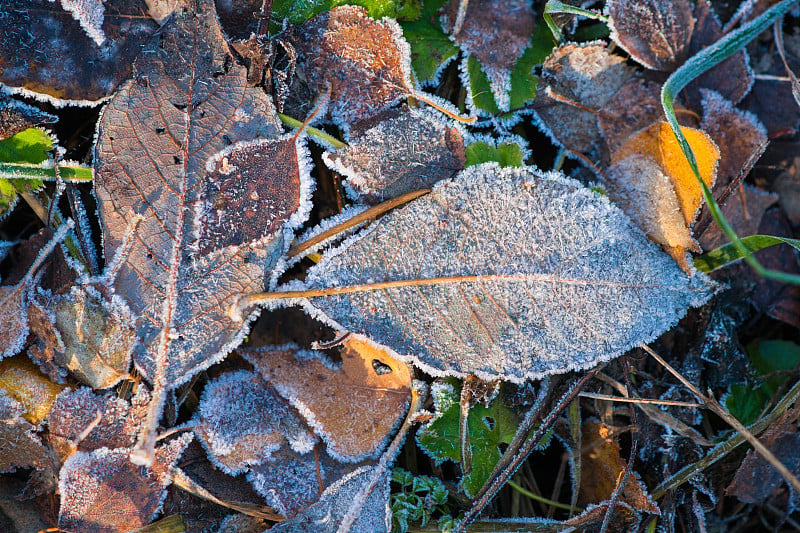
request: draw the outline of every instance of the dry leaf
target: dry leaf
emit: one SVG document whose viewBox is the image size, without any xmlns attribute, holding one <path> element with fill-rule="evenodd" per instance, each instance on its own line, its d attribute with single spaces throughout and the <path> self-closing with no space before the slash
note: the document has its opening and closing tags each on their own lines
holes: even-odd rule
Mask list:
<svg viewBox="0 0 800 533">
<path fill-rule="evenodd" d="M 735 232 L 741 237 L 758 234 L 759 226 L 763 216 L 768 207 L 775 203 L 778 199 L 778 195 L 761 190 L 746 184 L 742 189 L 734 190 L 728 199 L 721 207 L 723 214 Z M 698 241 L 704 250 L 711 250 L 728 243 L 729 241 L 716 224 L 712 224 L 699 236 Z"/>
<path fill-rule="evenodd" d="M 609 0 L 606 4 L 606 12 L 609 17 L 609 26 L 611 30 L 611 38 L 635 60 L 650 69 L 669 72 L 675 69 L 688 57 L 690 41 L 695 23 L 690 0 Z"/>
<path fill-rule="evenodd" d="M 362 124 L 352 130 L 349 145 L 337 151 L 323 153 L 323 160 L 331 169 L 338 172 L 347 178 L 346 185 L 369 203 L 377 203 L 417 189 L 428 188 L 440 180 L 450 178 L 463 168 L 465 163 L 464 133 L 461 129 L 432 113 L 403 106 L 384 111 L 367 128 Z"/>
<path fill-rule="evenodd" d="M 396 21 L 386 18 L 377 21 L 369 17 L 363 8 L 356 6 L 340 6 L 320 14 L 296 29 L 291 41 L 297 53 L 297 76 L 306 87 L 300 88 L 295 83 L 286 105 L 292 115 L 303 116 L 308 114 L 309 108 L 292 109 L 298 105 L 305 106 L 330 88 L 329 116 L 336 124 L 345 127 L 360 120 L 366 119 L 407 96 L 413 85 L 410 78 L 410 50 Z M 299 103 L 290 101 L 298 96 L 304 98 Z"/>
<path fill-rule="evenodd" d="M 0 389 L 7 395 L 20 403 L 24 408 L 23 418 L 34 424 L 38 424 L 46 417 L 57 397 L 63 390 L 64 386 L 53 383 L 44 375 L 26 357 L 20 356 L 0 362 Z"/>
<path fill-rule="evenodd" d="M 578 152 L 590 152 L 600 137 L 596 111 L 600 110 L 620 89 L 632 75 L 632 70 L 620 56 L 610 54 L 604 45 L 590 43 L 585 45 L 567 44 L 555 49 L 543 65 L 534 106 L 540 125 L 554 140 L 568 149 Z"/>
<path fill-rule="evenodd" d="M 451 38 L 466 55 L 475 57 L 489 80 L 496 103 L 501 110 L 509 110 L 510 75 L 517 61 L 528 47 L 534 30 L 535 22 L 534 12 L 528 0 L 472 0 L 466 3 L 466 11 L 463 17 L 463 24 L 456 28 L 459 6 L 465 2 L 461 0 L 451 0 L 448 4 L 442 8 L 442 29 L 451 34 Z"/>
<path fill-rule="evenodd" d="M 100 47 L 106 39 L 102 28 L 105 10 L 104 3 L 107 0 L 59 0 L 63 9 L 71 13 L 72 17 L 76 20 L 87 35 Z"/>
<path fill-rule="evenodd" d="M 711 286 L 703 275 L 688 277 L 606 199 L 557 173 L 543 173 L 531 168 L 500 168 L 495 164 L 483 164 L 463 170 L 456 179 L 438 184 L 432 192 L 387 215 L 325 257 L 309 271 L 305 286 L 311 289 L 330 289 L 333 294 L 310 298 L 315 313 L 341 329 L 362 333 L 437 376 L 474 374 L 488 381 L 500 377 L 517 383 L 551 374 L 589 367 L 619 355 L 642 342 L 654 339 L 677 322 L 690 306 L 701 305 L 710 296 Z"/>
<path fill-rule="evenodd" d="M 616 152 L 636 133 L 658 122 L 663 119 L 664 113 L 660 98 L 661 87 L 659 83 L 635 76 L 624 83 L 612 98 L 608 100 L 599 112 L 597 117 L 601 135 L 609 152 L 602 155 L 606 158 Z"/>
<path fill-rule="evenodd" d="M 295 347 L 243 349 L 238 350 L 278 392 L 292 403 L 327 444 L 329 453 L 339 460 L 353 462 L 378 453 L 387 442 L 392 432 L 400 423 L 409 403 L 411 394 L 411 373 L 406 364 L 394 358 L 395 353 L 352 334 L 343 343 L 341 369 L 332 369 L 319 352 L 300 351 Z"/>
<path fill-rule="evenodd" d="M 621 458 L 619 443 L 611 437 L 611 431 L 606 425 L 596 422 L 585 422 L 582 427 L 583 438 L 581 456 L 582 470 L 579 501 L 583 505 L 602 502 L 609 499 L 620 481 L 622 474 L 627 468 L 626 462 Z M 635 472 L 630 472 L 627 483 L 620 494 L 620 499 L 637 510 L 657 514 L 661 513 L 648 494 Z"/>
<path fill-rule="evenodd" d="M 156 449 L 153 467 L 146 467 L 133 464 L 129 458 L 131 450 L 126 448 L 111 449 L 103 447 L 90 452 L 79 451 L 68 458 L 61 470 L 59 480 L 61 499 L 58 528 L 75 533 L 122 533 L 147 525 L 160 510 L 166 488 L 171 482 L 173 469 L 178 459 L 192 438 L 192 434 L 185 434 Z"/>
<path fill-rule="evenodd" d="M 250 466 L 260 464 L 268 459 L 287 441 L 293 449 L 301 453 L 310 451 L 317 440 L 306 428 L 301 418 L 273 389 L 256 374 L 244 370 L 223 375 L 208 384 L 204 390 L 198 410 L 198 418 L 194 424 L 194 431 L 209 453 L 209 458 L 224 472 L 233 475 L 243 472 Z"/>
<path fill-rule="evenodd" d="M 0 390 L 0 444 L 0 473 L 12 472 L 17 468 L 40 468 L 51 467 L 53 462 L 47 449 L 35 433 L 35 426 L 22 418 L 26 410 L 24 406 Z"/>
<path fill-rule="evenodd" d="M 3 140 L 38 124 L 48 124 L 56 122 L 57 117 L 49 113 L 44 112 L 37 108 L 4 94 L 0 94 L 0 140 Z"/>
</svg>

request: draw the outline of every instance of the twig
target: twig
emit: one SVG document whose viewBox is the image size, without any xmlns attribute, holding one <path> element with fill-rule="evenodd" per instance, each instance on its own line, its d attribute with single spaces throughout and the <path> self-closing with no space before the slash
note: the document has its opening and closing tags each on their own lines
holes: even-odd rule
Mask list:
<svg viewBox="0 0 800 533">
<path fill-rule="evenodd" d="M 587 392 L 582 392 L 577 396 L 589 398 L 623 403 L 644 404 L 697 408 L 702 407 L 702 405 L 697 403 L 671 400 L 662 400 L 641 398 L 635 397 L 631 398 Z"/>
</svg>

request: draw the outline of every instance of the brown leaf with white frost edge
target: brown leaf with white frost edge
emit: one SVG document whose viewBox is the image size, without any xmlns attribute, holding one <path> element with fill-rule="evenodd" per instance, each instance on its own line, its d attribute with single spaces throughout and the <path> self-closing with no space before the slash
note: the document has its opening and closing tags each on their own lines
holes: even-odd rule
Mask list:
<svg viewBox="0 0 800 533">
<path fill-rule="evenodd" d="M 299 350 L 296 346 L 268 347 L 238 350 L 277 391 L 291 402 L 326 443 L 330 454 L 339 460 L 353 462 L 378 453 L 387 442 L 392 432 L 401 422 L 411 397 L 411 373 L 406 364 L 398 360 L 390 350 L 352 334 L 343 343 L 341 368 L 332 368 L 321 353 Z"/>
<path fill-rule="evenodd" d="M 155 449 L 155 459 L 151 467 L 139 466 L 130 461 L 131 450 L 127 448 L 99 448 L 90 452 L 79 451 L 70 456 L 61 468 L 58 485 L 61 498 L 58 527 L 73 533 L 120 533 L 130 531 L 148 524 L 160 510 L 167 486 L 171 483 L 173 470 L 177 461 L 193 437 L 191 434 L 185 434 Z"/>
<path fill-rule="evenodd" d="M 310 92 L 310 97 L 293 102 L 291 94 L 285 106 L 298 116 L 306 116 L 310 110 L 298 106 L 307 104 L 330 88 L 329 116 L 336 124 L 346 128 L 351 124 L 370 117 L 407 96 L 413 87 L 410 75 L 410 49 L 402 34 L 401 28 L 394 19 L 385 18 L 377 21 L 369 17 L 362 7 L 345 5 L 333 8 L 311 19 L 295 29 L 290 39 L 297 53 L 297 77 L 305 83 L 304 91 L 299 89 L 296 82 L 292 93 Z"/>
<path fill-rule="evenodd" d="M 455 179 L 439 183 L 431 193 L 389 213 L 330 253 L 309 270 L 303 289 L 319 291 L 296 303 L 304 304 L 309 312 L 341 329 L 360 333 L 389 348 L 433 375 L 475 375 L 487 380 L 502 378 L 518 383 L 552 374 L 587 368 L 620 355 L 643 342 L 649 342 L 677 323 L 690 307 L 703 305 L 713 293 L 714 285 L 704 274 L 687 275 L 617 208 L 601 196 L 558 173 L 544 173 L 531 167 L 501 168 L 495 163 L 466 168 Z M 239 305 L 270 302 L 304 295 L 303 291 L 245 297 Z"/>
<path fill-rule="evenodd" d="M 511 73 L 517 61 L 528 47 L 535 27 L 534 11 L 528 0 L 472 0 L 468 2 L 460 28 L 455 28 L 459 15 L 459 6 L 465 2 L 461 0 L 451 0 L 442 9 L 442 28 L 466 55 L 475 57 L 489 80 L 493 95 L 500 110 L 508 110 L 510 102 L 509 95 Z"/>
<path fill-rule="evenodd" d="M 351 130 L 351 139 L 347 146 L 334 152 L 325 152 L 322 157 L 327 165 L 347 178 L 345 186 L 354 192 L 353 196 L 362 196 L 367 203 L 377 203 L 414 190 L 429 188 L 435 183 L 453 176 L 465 166 L 464 132 L 453 123 L 449 123 L 434 113 L 401 106 L 381 113 L 369 127 Z"/>
<path fill-rule="evenodd" d="M 35 433 L 36 427 L 22 417 L 26 409 L 20 403 L 0 390 L 0 444 L 0 473 L 12 472 L 19 468 L 43 468 L 52 467 L 54 463 L 47 449 Z"/>
<path fill-rule="evenodd" d="M 227 474 L 234 475 L 245 471 L 249 466 L 256 465 L 268 460 L 286 442 L 296 451 L 303 453 L 312 450 L 317 440 L 307 429 L 302 419 L 286 401 L 267 383 L 257 374 L 245 370 L 225 374 L 210 382 L 204 390 L 198 410 L 198 416 L 194 423 L 194 431 L 207 450 L 211 461 Z"/>
</svg>

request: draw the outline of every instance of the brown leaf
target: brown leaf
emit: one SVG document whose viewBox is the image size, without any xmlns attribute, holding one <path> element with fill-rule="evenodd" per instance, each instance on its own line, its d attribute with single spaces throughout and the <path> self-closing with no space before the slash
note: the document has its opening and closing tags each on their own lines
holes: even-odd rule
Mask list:
<svg viewBox="0 0 800 533">
<path fill-rule="evenodd" d="M 25 357 L 21 355 L 0 362 L 0 389 L 10 397 L 19 402 L 24 408 L 23 418 L 34 424 L 38 424 L 46 417 L 59 393 L 63 390 L 64 386 L 53 383 L 44 375 L 40 372 L 38 368 Z"/>
<path fill-rule="evenodd" d="M 686 0 L 609 0 L 606 5 L 606 11 L 609 16 L 609 25 L 611 29 L 611 38 L 635 60 L 650 69 L 669 72 L 675 69 L 688 57 L 690 41 L 695 23 L 690 2 Z"/>
<path fill-rule="evenodd" d="M 149 16 L 145 0 L 106 0 L 102 30 L 107 38 L 100 46 L 84 32 L 79 23 L 67 12 L 48 0 L 1 0 L 0 9 L 4 14 L 3 31 L 0 35 L 0 82 L 17 90 L 21 89 L 52 98 L 79 101 L 96 101 L 110 96 L 121 82 L 130 76 L 131 66 L 141 47 L 158 27 Z"/>
<path fill-rule="evenodd" d="M 250 466 L 260 464 L 268 459 L 287 441 L 293 449 L 302 453 L 310 451 L 318 440 L 307 429 L 302 419 L 287 402 L 276 393 L 274 389 L 255 373 L 244 371 L 226 373 L 209 383 L 204 390 L 198 410 L 198 418 L 194 425 L 195 432 L 208 451 L 210 460 L 226 473 L 233 475 L 243 472 Z"/>
<path fill-rule="evenodd" d="M 660 98 L 661 86 L 655 82 L 634 76 L 621 87 L 612 98 L 608 100 L 598 114 L 598 121 L 602 137 L 610 154 L 615 153 L 636 133 L 663 119 L 664 114 Z"/>
<path fill-rule="evenodd" d="M 319 15 L 295 29 L 291 41 L 297 53 L 297 75 L 306 86 L 302 89 L 295 87 L 292 92 L 304 98 L 299 102 L 286 101 L 290 113 L 299 116 L 306 116 L 310 109 L 297 107 L 311 102 L 330 88 L 329 117 L 336 123 L 346 128 L 350 124 L 370 117 L 408 95 L 411 88 L 409 48 L 402 36 L 402 30 L 393 19 L 385 18 L 377 21 L 369 17 L 363 8 L 356 6 L 339 6 Z"/>
<path fill-rule="evenodd" d="M 329 167 L 347 177 L 346 183 L 368 203 L 377 203 L 417 189 L 430 188 L 434 183 L 451 177 L 464 168 L 465 160 L 464 135 L 459 128 L 444 121 L 435 114 L 403 106 L 382 112 L 368 127 L 353 128 L 352 137 L 348 146 L 337 151 L 323 153 L 323 160 Z"/>
<path fill-rule="evenodd" d="M 4 94 L 0 94 L 0 140 L 5 139 L 36 125 L 43 124 L 50 124 L 56 122 L 57 117 L 49 113 L 44 112 L 19 100 L 10 97 Z"/>
<path fill-rule="evenodd" d="M 610 498 L 627 467 L 625 460 L 621 458 L 619 443 L 611 437 L 611 431 L 606 425 L 592 421 L 582 424 L 583 446 L 581 453 L 582 470 L 579 501 L 584 505 L 592 503 L 599 503 Z M 637 510 L 653 513 L 660 514 L 659 510 L 648 494 L 635 472 L 630 472 L 626 485 L 620 494 L 620 499 Z"/>
<path fill-rule="evenodd" d="M 768 207 L 775 203 L 778 199 L 777 195 L 746 185 L 742 188 L 734 190 L 725 203 L 721 206 L 723 214 L 734 230 L 741 237 L 758 234 L 758 229 L 763 216 Z M 697 239 L 704 250 L 712 250 L 729 242 L 720 229 L 716 224 L 713 224 Z"/>
<path fill-rule="evenodd" d="M 620 89 L 632 75 L 632 70 L 620 56 L 610 54 L 605 46 L 597 44 L 567 44 L 555 49 L 543 65 L 534 106 L 540 123 L 556 141 L 568 149 L 579 152 L 590 152 L 600 137 L 596 114 Z"/>
<path fill-rule="evenodd" d="M 153 467 L 146 467 L 133 464 L 129 458 L 131 450 L 126 448 L 109 449 L 104 447 L 90 452 L 77 452 L 68 458 L 60 472 L 59 487 L 61 499 L 58 527 L 74 533 L 123 533 L 143 526 L 151 521 L 160 510 L 165 489 L 170 484 L 174 465 L 192 438 L 192 434 L 185 434 L 156 449 Z"/>
<path fill-rule="evenodd" d="M 25 411 L 24 406 L 0 390 L 0 444 L 0 473 L 12 472 L 17 468 L 37 468 L 50 467 L 52 462 L 47 449 L 35 433 L 35 426 L 23 418 Z"/>
<path fill-rule="evenodd" d="M 510 75 L 517 61 L 528 47 L 535 25 L 534 12 L 528 0 L 472 0 L 468 2 L 462 25 L 458 28 L 454 27 L 458 18 L 458 10 L 463 0 L 452 0 L 442 8 L 442 27 L 445 32 L 451 33 L 451 38 L 466 55 L 475 57 L 489 80 L 495 100 L 501 110 L 508 110 L 509 105 Z"/>
<path fill-rule="evenodd" d="M 27 316 L 27 309 L 28 303 L 27 292 L 30 290 L 27 279 L 15 285 L 9 286 L 0 286 L 0 324 L 2 324 L 2 335 L 0 335 L 0 359 L 11 356 L 21 351 L 29 331 Z"/>
<path fill-rule="evenodd" d="M 343 344 L 341 369 L 333 369 L 321 359 L 322 355 L 317 352 L 300 351 L 295 346 L 246 349 L 238 350 L 276 389 L 296 407 L 328 445 L 328 452 L 339 460 L 353 462 L 378 453 L 387 441 L 393 429 L 398 425 L 408 406 L 411 393 L 411 374 L 408 365 L 394 358 L 390 349 L 377 346 L 357 335 L 350 335 Z"/>
</svg>

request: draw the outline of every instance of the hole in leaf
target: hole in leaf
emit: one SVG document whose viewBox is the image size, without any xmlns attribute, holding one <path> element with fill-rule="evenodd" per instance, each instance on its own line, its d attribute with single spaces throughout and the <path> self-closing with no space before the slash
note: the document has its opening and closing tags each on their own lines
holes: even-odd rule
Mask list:
<svg viewBox="0 0 800 533">
<path fill-rule="evenodd" d="M 377 359 L 372 359 L 372 366 L 375 371 L 377 375 L 387 375 L 393 372 L 392 368 L 381 361 Z"/>
<path fill-rule="evenodd" d="M 184 111 L 188 108 L 187 104 L 183 103 L 177 103 L 171 102 L 174 107 L 180 111 Z"/>
<path fill-rule="evenodd" d="M 154 132 L 158 135 L 162 135 L 166 132 L 165 128 L 161 127 L 157 127 Z"/>
<path fill-rule="evenodd" d="M 176 165 L 182 164 L 182 159 L 178 156 L 173 156 L 173 160 Z"/>
</svg>

